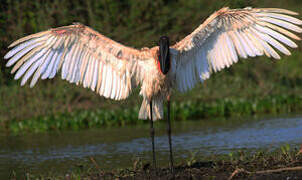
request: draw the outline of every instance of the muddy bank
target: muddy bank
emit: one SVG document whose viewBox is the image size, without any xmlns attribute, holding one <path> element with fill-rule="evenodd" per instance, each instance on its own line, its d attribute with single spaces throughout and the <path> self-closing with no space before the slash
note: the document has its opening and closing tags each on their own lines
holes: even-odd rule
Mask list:
<svg viewBox="0 0 302 180">
<path fill-rule="evenodd" d="M 140 160 L 134 161 L 132 167 L 121 169 L 117 169 L 110 171 L 104 171 L 100 168 L 100 164 L 92 158 L 91 159 L 90 165 L 80 165 L 72 171 L 60 175 L 56 174 L 42 174 L 38 175 L 29 173 L 21 175 L 16 174 L 12 174 L 11 179 L 18 179 L 22 178 L 33 179 L 39 178 L 40 179 L 174 179 L 248 179 L 302 179 L 302 149 L 292 149 L 288 146 L 282 146 L 281 148 L 272 152 L 270 151 L 258 151 L 254 153 L 250 153 L 242 151 L 231 153 L 227 155 L 222 155 L 207 157 L 201 160 L 192 158 L 180 163 L 176 164 L 173 175 L 168 167 L 161 167 L 156 170 L 153 169 L 152 165 L 148 162 L 138 161 Z"/>
</svg>

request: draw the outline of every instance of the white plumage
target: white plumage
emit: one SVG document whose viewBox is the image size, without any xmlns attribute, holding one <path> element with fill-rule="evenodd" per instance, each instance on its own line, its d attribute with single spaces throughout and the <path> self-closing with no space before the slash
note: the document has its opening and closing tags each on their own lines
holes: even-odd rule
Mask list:
<svg viewBox="0 0 302 180">
<path fill-rule="evenodd" d="M 140 94 L 144 97 L 139 117 L 144 119 L 150 116 L 149 104 L 152 99 L 153 115 L 154 120 L 163 117 L 163 100 L 169 97 L 172 89 L 176 89 L 182 92 L 192 89 L 196 84 L 209 78 L 212 72 L 216 72 L 228 67 L 237 62 L 241 58 L 245 58 L 265 55 L 277 59 L 281 59 L 276 50 L 286 55 L 291 54 L 287 47 L 296 48 L 296 44 L 292 39 L 301 40 L 295 33 L 302 33 L 302 21 L 292 16 L 298 14 L 289 10 L 269 8 L 260 9 L 256 8 L 234 9 L 223 8 L 213 14 L 202 24 L 189 35 L 179 42 L 170 47 L 171 68 L 167 75 L 162 74 L 158 67 L 158 58 L 159 50 L 158 46 L 139 50 L 124 46 L 102 35 L 86 26 L 79 24 L 56 28 L 21 38 L 10 45 L 11 50 L 3 57 L 10 60 L 5 64 L 9 67 L 14 65 L 11 73 L 15 73 L 15 79 L 22 78 L 20 85 L 24 85 L 32 76 L 30 86 L 33 87 L 39 79 L 53 78 L 57 72 L 61 69 L 61 77 L 72 83 L 80 84 L 108 98 L 119 100 L 127 98 L 133 88 L 138 85 L 142 86 Z"/>
</svg>

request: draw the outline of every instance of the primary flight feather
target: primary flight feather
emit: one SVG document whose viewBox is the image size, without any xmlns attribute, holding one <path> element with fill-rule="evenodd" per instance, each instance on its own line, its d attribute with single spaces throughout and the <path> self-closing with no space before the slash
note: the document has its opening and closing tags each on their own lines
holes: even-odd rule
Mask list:
<svg viewBox="0 0 302 180">
<path fill-rule="evenodd" d="M 139 115 L 142 119 L 150 118 L 150 104 L 152 104 L 152 112 L 153 120 L 163 118 L 163 100 L 169 98 L 173 88 L 183 92 L 192 89 L 196 84 L 209 78 L 212 72 L 219 71 L 237 62 L 239 58 L 245 58 L 265 55 L 277 59 L 281 59 L 277 51 L 287 55 L 291 54 L 287 47 L 296 48 L 296 43 L 292 40 L 301 40 L 295 33 L 301 33 L 302 21 L 294 17 L 297 13 L 288 10 L 271 8 L 255 8 L 235 9 L 223 8 L 213 14 L 202 24 L 189 35 L 179 42 L 169 48 L 159 52 L 160 47 L 146 48 L 139 50 L 124 46 L 81 24 L 77 24 L 56 28 L 21 38 L 10 45 L 11 50 L 3 57 L 9 60 L 6 65 L 13 66 L 11 73 L 15 73 L 15 80 L 22 77 L 21 85 L 23 85 L 32 77 L 30 84 L 32 88 L 39 79 L 53 78 L 60 69 L 62 79 L 87 87 L 101 95 L 112 99 L 119 100 L 127 98 L 134 87 L 141 85 L 140 93 L 144 98 Z M 167 62 L 163 62 L 160 57 L 163 52 L 167 52 L 166 56 Z"/>
</svg>

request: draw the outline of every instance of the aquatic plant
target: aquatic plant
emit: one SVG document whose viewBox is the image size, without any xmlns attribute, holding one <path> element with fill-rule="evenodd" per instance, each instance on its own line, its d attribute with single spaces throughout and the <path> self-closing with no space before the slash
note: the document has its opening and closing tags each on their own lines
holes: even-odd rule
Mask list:
<svg viewBox="0 0 302 180">
<path fill-rule="evenodd" d="M 231 98 L 219 100 L 209 103 L 196 100 L 192 100 L 180 103 L 173 103 L 172 106 L 174 110 L 172 113 L 172 119 L 177 121 L 194 120 L 214 118 L 223 118 L 260 115 L 268 114 L 273 115 L 288 113 L 297 112 L 302 110 L 302 96 L 290 95 L 284 95 L 282 96 L 268 96 L 262 99 L 245 99 L 241 98 L 239 99 Z M 139 110 L 138 106 L 121 109 L 117 108 L 113 110 L 104 109 L 90 110 L 79 110 L 71 112 L 67 112 L 59 113 L 20 120 L 15 119 L 4 122 L 6 130 L 14 133 L 35 132 L 33 133 L 41 132 L 63 130 L 76 130 L 92 128 L 98 128 L 106 126 L 121 126 L 146 123 L 146 121 L 138 119 L 137 114 Z"/>
</svg>

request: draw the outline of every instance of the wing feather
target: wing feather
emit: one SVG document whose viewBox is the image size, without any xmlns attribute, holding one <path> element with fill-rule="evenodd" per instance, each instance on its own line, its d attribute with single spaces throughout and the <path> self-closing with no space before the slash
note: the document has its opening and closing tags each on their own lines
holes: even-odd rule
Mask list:
<svg viewBox="0 0 302 180">
<path fill-rule="evenodd" d="M 278 32 L 280 32 L 280 33 L 285 35 L 293 39 L 297 40 L 301 40 L 298 36 L 294 34 L 287 30 L 275 25 L 265 22 L 258 22 L 256 23 L 264 27 L 267 27 Z"/>
<path fill-rule="evenodd" d="M 48 38 L 50 35 L 47 31 L 43 31 L 45 32 L 42 32 L 34 34 L 21 38 L 18 40 L 17 40 L 10 45 L 9 44 L 9 48 L 13 47 L 19 44 L 23 44 L 23 42 L 33 39 L 36 39 L 36 41 L 39 37 L 39 40 L 43 40 Z"/>
<path fill-rule="evenodd" d="M 74 53 L 75 46 L 73 46 L 69 48 L 66 51 L 66 53 L 62 60 L 63 60 L 64 63 L 62 65 L 62 70 L 61 77 L 62 79 L 66 79 L 68 71 L 69 62 L 71 58 L 73 53 Z"/>
<path fill-rule="evenodd" d="M 26 48 L 19 52 L 18 53 L 14 52 L 12 53 L 8 56 L 6 57 L 12 57 L 10 56 L 15 55 L 7 62 L 6 66 L 8 67 L 14 64 L 23 56 L 30 51 L 32 52 L 34 48 L 35 49 L 39 46 L 43 44 L 41 43 L 34 43 L 36 44 L 32 44 Z M 21 59 L 19 62 L 20 62 L 21 60 L 22 64 L 25 59 Z M 11 51 L 8 53 L 9 54 Z M 14 54 L 15 53 L 17 54 Z"/>
<path fill-rule="evenodd" d="M 228 68 L 231 64 L 232 66 L 233 61 L 230 52 L 231 54 L 230 49 L 229 45 L 228 47 L 226 40 L 227 42 L 226 36 L 228 35 L 224 34 L 220 37 L 221 39 L 221 40 L 223 43 L 221 45 L 222 50 L 221 48 L 222 53 L 225 52 L 225 56 L 223 57 L 225 57 L 225 61 L 227 65 Z"/>
<path fill-rule="evenodd" d="M 263 50 L 262 50 L 263 48 L 258 40 L 259 39 L 252 34 L 251 33 L 249 29 L 248 29 L 246 30 L 245 31 L 246 36 L 247 34 L 246 38 L 249 39 L 250 44 L 251 42 L 251 47 L 254 51 L 256 56 L 262 56 L 263 54 Z M 237 58 L 237 61 L 233 61 L 236 62 L 239 60 Z"/>
<path fill-rule="evenodd" d="M 106 85 L 106 81 L 108 80 L 107 74 L 107 70 L 106 66 L 108 65 L 104 64 L 103 66 L 102 75 L 102 85 L 100 90 L 100 94 L 104 94 L 105 89 Z"/>
<path fill-rule="evenodd" d="M 257 25 L 256 26 L 255 28 L 259 31 L 265 34 L 267 34 L 280 41 L 281 42 L 282 42 L 288 46 L 293 48 L 297 48 L 298 47 L 296 43 L 295 43 L 291 40 L 283 35 L 271 29 Z"/>
<path fill-rule="evenodd" d="M 14 66 L 11 72 L 15 73 L 15 80 L 23 76 L 20 84 L 23 85 L 33 76 L 30 85 L 31 87 L 35 85 L 39 78 L 44 79 L 53 78 L 60 69 L 61 71 L 61 77 L 72 83 L 81 84 L 85 87 L 89 88 L 103 96 L 114 99 L 122 99 L 127 98 L 134 83 L 130 83 L 135 76 L 142 66 L 138 66 L 138 61 L 143 62 L 154 57 L 151 51 L 145 50 L 137 50 L 123 45 L 108 38 L 86 26 L 78 23 L 73 25 L 56 28 L 24 37 L 12 43 L 9 47 L 11 50 L 5 55 L 4 59 L 9 59 L 6 66 Z"/>
<path fill-rule="evenodd" d="M 96 59 L 95 61 L 93 75 L 93 79 L 91 87 L 92 91 L 96 91 L 95 90 L 97 84 L 98 76 L 98 69 L 99 65 L 97 64 L 99 63 Z"/>
<path fill-rule="evenodd" d="M 27 70 L 30 66 L 40 58 L 45 53 L 47 49 L 40 48 L 38 52 L 36 52 L 34 56 L 29 59 L 23 64 L 22 65 L 18 70 L 16 73 L 15 77 L 13 78 L 18 79 L 27 71 Z"/>
<path fill-rule="evenodd" d="M 27 51 L 31 50 L 29 48 L 30 47 L 34 48 L 35 47 L 31 47 L 35 44 L 37 44 L 36 40 L 35 39 L 31 39 L 33 40 L 30 40 L 26 42 L 15 47 L 7 53 L 4 57 L 6 59 L 10 58 L 15 54 L 23 50 L 25 49 L 23 48 L 26 48 L 30 50 Z"/>
<path fill-rule="evenodd" d="M 50 75 L 48 77 L 49 79 L 54 78 L 55 75 L 59 68 L 59 65 L 62 60 L 61 60 L 64 55 L 64 52 L 61 52 L 64 50 L 60 51 L 60 49 L 57 53 L 56 51 L 56 55 L 57 55 L 55 59 L 54 57 L 54 66 L 51 68 L 47 68 L 47 70 L 50 69 L 51 71 Z"/>
<path fill-rule="evenodd" d="M 238 53 L 240 57 L 247 58 L 247 54 L 244 49 L 244 48 L 241 43 L 239 39 L 239 38 L 236 33 L 231 31 L 230 34 L 231 37 L 235 45 L 236 49 L 236 50 Z"/>
<path fill-rule="evenodd" d="M 288 22 L 277 19 L 276 19 L 269 17 L 261 17 L 258 19 L 269 23 L 271 23 L 277 25 L 290 30 L 294 31 L 298 33 L 301 33 L 302 32 L 302 28 L 300 28 L 300 27 Z"/>
<path fill-rule="evenodd" d="M 116 83 L 117 81 L 117 88 L 116 95 L 115 99 L 118 100 L 119 100 L 119 94 L 121 90 L 121 85 L 120 81 L 117 80 Z"/>
<path fill-rule="evenodd" d="M 86 73 L 87 69 L 87 66 L 90 59 L 90 57 L 88 53 L 88 51 L 84 54 L 83 61 L 83 62 L 80 68 L 81 75 L 81 79 L 84 80 L 85 78 Z"/>
<path fill-rule="evenodd" d="M 294 17 L 289 16 L 287 15 L 275 13 L 257 13 L 257 15 L 265 17 L 265 16 L 268 17 L 269 17 L 282 20 L 287 21 L 287 22 L 299 25 L 302 25 L 302 21 L 301 20 Z"/>
<path fill-rule="evenodd" d="M 43 61 L 41 66 L 40 66 L 38 70 L 35 74 L 33 78 L 33 79 L 37 79 L 34 81 L 37 81 L 41 74 L 45 74 L 43 73 L 47 70 L 47 66 L 53 66 L 49 63 L 53 62 L 50 60 L 54 57 L 55 53 L 54 51 L 50 51 L 49 49 L 49 52 L 47 56 L 44 61 Z"/>
<path fill-rule="evenodd" d="M 238 61 L 238 57 L 236 52 L 235 49 L 233 41 L 231 40 L 228 34 L 225 34 L 226 41 L 226 45 L 229 49 L 230 51 L 232 61 L 236 63 Z"/>
<path fill-rule="evenodd" d="M 106 82 L 106 88 L 104 94 L 105 97 L 109 98 L 111 96 L 112 84 L 112 70 L 110 66 L 107 66 L 107 78 L 108 78 Z"/>
<path fill-rule="evenodd" d="M 90 88 L 92 80 L 93 68 L 95 60 L 94 57 L 91 57 L 91 61 L 90 59 L 87 69 L 88 67 L 87 72 L 86 85 L 89 89 Z M 104 95 L 106 98 L 105 94 Z"/>
<path fill-rule="evenodd" d="M 79 49 L 83 49 L 79 46 L 81 45 L 77 45 L 77 47 L 76 45 L 74 51 L 71 55 L 70 60 L 69 58 L 69 63 L 70 63 L 67 72 L 68 70 L 67 74 L 68 74 L 66 78 L 67 78 L 68 81 L 73 82 L 73 77 L 76 70 L 76 62 L 77 64 L 80 60 L 80 58 L 82 50 Z"/>
<path fill-rule="evenodd" d="M 277 59 L 281 58 L 276 49 L 283 54 L 288 55 L 292 54 L 286 46 L 296 49 L 297 45 L 293 40 L 301 40 L 295 33 L 302 33 L 302 20 L 291 16 L 298 14 L 288 10 L 273 8 L 255 8 L 235 9 L 223 8 L 213 14 L 202 24 L 190 34 L 170 48 L 179 52 L 172 54 L 172 58 L 176 63 L 175 77 L 176 79 L 175 88 L 182 92 L 193 88 L 196 83 L 196 78 L 200 78 L 201 82 L 209 77 L 212 70 L 216 72 L 230 66 L 238 61 L 238 57 L 245 58 L 265 55 Z"/>
<path fill-rule="evenodd" d="M 117 87 L 116 82 L 116 73 L 114 72 L 112 72 L 113 79 L 112 82 L 112 89 L 110 98 L 113 99 L 115 99 L 116 93 L 116 87 L 117 89 L 116 85 Z"/>
<path fill-rule="evenodd" d="M 35 62 L 34 62 L 28 70 L 23 77 L 21 82 L 21 86 L 24 85 L 29 78 L 35 71 L 41 63 L 41 61 L 37 61 Z"/>
<path fill-rule="evenodd" d="M 50 52 L 54 55 L 48 57 L 49 60 L 45 61 L 45 63 L 41 66 L 41 70 L 40 74 L 35 77 L 38 81 L 38 79 L 42 74 L 41 79 L 45 79 L 49 77 L 51 74 L 56 62 L 56 58 L 57 60 L 59 53 L 57 52 L 52 52 L 54 51 Z M 34 82 L 33 87 L 35 84 Z M 50 59 L 55 59 L 53 60 Z M 47 62 L 48 61 L 50 62 Z"/>
<path fill-rule="evenodd" d="M 241 32 L 237 31 L 235 31 L 235 33 L 237 37 L 238 38 L 240 43 L 243 48 L 243 51 L 247 54 L 245 55 L 253 57 L 255 56 L 252 52 L 252 51 L 249 46 L 248 43 L 249 42 L 246 42 Z"/>
<path fill-rule="evenodd" d="M 102 76 L 103 66 L 102 62 L 99 63 L 98 78 L 96 90 L 97 93 L 100 93 L 100 89 L 102 84 L 102 78 L 103 80 Z"/>
<path fill-rule="evenodd" d="M 77 83 L 81 80 L 80 77 L 81 77 L 80 68 L 82 64 L 83 58 L 85 57 L 83 57 L 85 53 L 83 49 L 80 53 L 79 57 L 76 59 L 74 60 L 76 61 L 74 70 L 72 78 L 72 81 L 71 82 L 75 83 L 79 84 Z"/>
</svg>

